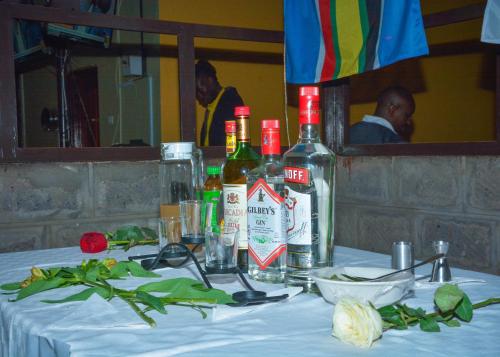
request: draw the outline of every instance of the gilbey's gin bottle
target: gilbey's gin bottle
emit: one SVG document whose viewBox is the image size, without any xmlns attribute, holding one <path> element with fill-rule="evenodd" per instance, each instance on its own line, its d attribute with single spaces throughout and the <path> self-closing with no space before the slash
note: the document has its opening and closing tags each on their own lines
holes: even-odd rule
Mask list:
<svg viewBox="0 0 500 357">
<path fill-rule="evenodd" d="M 286 281 L 287 285 L 294 285 L 303 286 L 305 291 L 315 291 L 316 288 L 311 277 L 311 272 L 315 269 L 332 265 L 333 243 L 333 203 L 334 181 L 334 154 L 320 141 L 320 132 L 319 87 L 300 87 L 299 92 L 299 123 L 300 127 L 298 143 L 284 154 L 285 187 L 284 192 L 285 205 L 287 212 L 287 276 Z"/>
<path fill-rule="evenodd" d="M 283 165 L 280 154 L 280 137 L 279 120 L 263 120 L 261 124 L 262 128 L 261 144 L 262 152 L 262 164 L 248 173 L 247 178 L 248 198 L 247 202 L 248 236 L 248 256 L 249 264 L 248 273 L 251 278 L 262 281 L 279 283 L 284 281 L 286 269 L 286 214 L 283 197 L 284 183 Z"/>
</svg>

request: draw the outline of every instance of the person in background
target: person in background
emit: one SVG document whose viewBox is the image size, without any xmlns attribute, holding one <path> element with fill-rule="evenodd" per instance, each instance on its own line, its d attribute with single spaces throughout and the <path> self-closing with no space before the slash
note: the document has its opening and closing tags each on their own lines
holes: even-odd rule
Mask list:
<svg viewBox="0 0 500 357">
<path fill-rule="evenodd" d="M 202 107 L 206 108 L 202 127 L 200 135 L 200 146 L 225 146 L 225 120 L 233 120 L 234 116 L 234 107 L 244 105 L 243 101 L 237 91 L 234 87 L 222 87 L 218 81 L 215 68 L 207 60 L 199 60 L 196 64 L 195 68 L 196 84 L 196 99 Z"/>
<path fill-rule="evenodd" d="M 395 86 L 386 88 L 378 96 L 376 109 L 374 115 L 365 115 L 362 121 L 352 125 L 349 132 L 350 139 L 349 144 L 373 144 L 396 143 L 408 143 L 413 130 L 413 125 L 412 116 L 415 110 L 415 102 L 411 93 L 406 88 Z"/>
</svg>

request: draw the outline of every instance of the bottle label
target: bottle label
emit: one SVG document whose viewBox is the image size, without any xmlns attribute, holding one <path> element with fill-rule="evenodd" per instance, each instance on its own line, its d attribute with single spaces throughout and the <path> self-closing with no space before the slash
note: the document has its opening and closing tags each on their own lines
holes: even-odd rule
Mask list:
<svg viewBox="0 0 500 357">
<path fill-rule="evenodd" d="M 216 212 L 220 197 L 220 190 L 205 190 L 203 193 L 203 202 L 201 216 L 201 223 L 204 230 L 208 228 L 204 226 L 207 226 L 210 224 L 212 231 L 218 231 L 219 227 L 218 228 L 217 216 Z M 213 211 L 209 212 L 210 216 L 208 223 L 207 220 L 207 203 L 212 203 L 212 210 Z"/>
<path fill-rule="evenodd" d="M 293 190 L 288 186 L 285 186 L 285 201 L 284 199 L 287 215 L 287 224 L 288 244 L 301 245 L 308 245 L 312 244 L 311 219 L 311 196 L 308 194 L 300 193 Z"/>
<path fill-rule="evenodd" d="M 286 235 L 285 231 L 286 221 L 286 216 L 283 207 L 283 198 L 278 194 L 263 179 L 259 179 L 248 192 L 248 253 L 254 260 L 261 269 L 265 269 L 277 258 L 286 251 Z"/>
<path fill-rule="evenodd" d="M 224 227 L 232 227 L 239 230 L 239 236 L 238 249 L 248 249 L 247 232 L 247 188 L 246 184 L 223 184 L 224 210 Z"/>
<path fill-rule="evenodd" d="M 236 136 L 235 134 L 231 134 L 226 136 L 226 154 L 233 154 L 236 149 Z"/>
<path fill-rule="evenodd" d="M 305 168 L 299 167 L 285 167 L 284 170 L 285 177 L 284 181 L 286 182 L 302 184 L 307 185 L 309 185 L 310 181 L 310 179 L 309 170 Z"/>
</svg>

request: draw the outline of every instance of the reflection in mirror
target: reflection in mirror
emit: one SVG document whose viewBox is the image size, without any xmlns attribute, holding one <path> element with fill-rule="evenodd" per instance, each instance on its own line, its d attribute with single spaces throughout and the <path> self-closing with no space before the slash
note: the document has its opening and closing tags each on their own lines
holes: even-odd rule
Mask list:
<svg viewBox="0 0 500 357">
<path fill-rule="evenodd" d="M 160 35 L 89 27 L 35 22 L 21 20 L 16 21 L 14 35 L 19 137 L 19 146 L 24 147 L 98 147 L 121 146 L 158 146 L 160 141 Z"/>
<path fill-rule="evenodd" d="M 288 145 L 285 115 L 284 94 L 282 45 L 261 43 L 246 41 L 220 40 L 195 38 L 195 52 L 197 65 L 197 101 L 196 106 L 197 128 L 197 143 L 204 147 L 215 142 L 225 146 L 224 120 L 234 119 L 234 112 L 233 107 L 241 101 L 251 109 L 251 118 L 250 131 L 252 146 L 260 146 L 260 123 L 261 119 L 275 118 L 281 121 L 281 137 L 283 146 Z M 298 134 L 296 108 L 289 106 L 288 111 L 291 142 L 295 143 Z M 203 133 L 207 134 L 205 143 L 201 141 Z M 215 69 L 215 77 L 210 73 Z M 216 126 L 218 119 L 222 125 Z M 208 129 L 203 130 L 204 126 Z"/>
<path fill-rule="evenodd" d="M 495 52 L 487 45 L 478 45 L 477 41 L 471 41 L 431 46 L 430 50 L 431 56 L 404 61 L 379 70 L 365 73 L 351 78 L 350 111 L 350 124 L 352 125 L 361 121 L 367 113 L 371 115 L 375 113 L 377 96 L 387 87 L 397 85 L 405 87 L 412 93 L 415 100 L 415 111 L 413 115 L 413 130 L 407 138 L 410 143 L 438 143 L 495 141 Z"/>
</svg>

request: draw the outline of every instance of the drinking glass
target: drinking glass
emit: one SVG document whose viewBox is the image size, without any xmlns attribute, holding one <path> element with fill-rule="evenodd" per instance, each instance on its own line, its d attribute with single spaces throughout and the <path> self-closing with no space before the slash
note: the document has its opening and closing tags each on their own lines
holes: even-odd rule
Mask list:
<svg viewBox="0 0 500 357">
<path fill-rule="evenodd" d="M 223 201 L 206 202 L 206 211 L 205 250 L 205 266 L 207 273 L 218 274 L 231 273 L 235 271 L 237 264 L 239 230 L 234 227 L 224 226 L 223 213 Z"/>
<path fill-rule="evenodd" d="M 181 233 L 181 239 L 183 243 L 188 243 L 196 244 L 203 243 L 204 239 L 204 231 L 202 223 L 202 211 L 203 201 L 199 200 L 189 200 L 185 201 L 180 201 Z"/>
<path fill-rule="evenodd" d="M 180 217 L 176 216 L 172 216 L 168 217 L 160 217 L 159 222 L 159 250 L 162 250 L 167 244 L 174 243 L 180 243 L 181 239 L 181 224 Z M 180 252 L 180 249 L 172 249 L 176 252 Z M 173 248 L 178 248 L 177 246 Z"/>
</svg>

